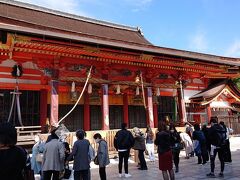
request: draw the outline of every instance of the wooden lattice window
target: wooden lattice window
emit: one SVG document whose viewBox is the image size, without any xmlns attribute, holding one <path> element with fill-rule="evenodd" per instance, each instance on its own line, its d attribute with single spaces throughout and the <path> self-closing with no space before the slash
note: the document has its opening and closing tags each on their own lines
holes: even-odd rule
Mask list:
<svg viewBox="0 0 240 180">
<path fill-rule="evenodd" d="M 167 115 L 170 119 L 171 120 L 175 121 L 179 118 L 176 117 L 177 112 L 176 114 L 176 108 L 177 108 L 175 103 L 175 98 L 170 96 L 159 96 L 157 100 L 158 104 L 158 117 L 159 121 L 164 120 Z"/>
<path fill-rule="evenodd" d="M 110 105 L 109 108 L 109 119 L 110 129 L 119 129 L 121 128 L 121 124 L 123 121 L 123 106 L 119 105 Z"/>
<path fill-rule="evenodd" d="M 137 127 L 142 128 L 146 128 L 147 123 L 146 120 L 146 111 L 144 107 L 145 106 L 129 106 L 129 126 L 130 128 Z"/>
</svg>

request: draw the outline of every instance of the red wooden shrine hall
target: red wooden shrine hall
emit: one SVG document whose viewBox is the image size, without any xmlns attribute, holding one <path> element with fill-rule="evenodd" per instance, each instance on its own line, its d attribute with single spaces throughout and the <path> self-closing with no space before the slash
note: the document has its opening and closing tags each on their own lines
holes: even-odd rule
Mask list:
<svg viewBox="0 0 240 180">
<path fill-rule="evenodd" d="M 122 122 L 128 123 L 129 127 L 147 127 L 145 126 L 157 127 L 158 122 L 167 118 L 181 125 L 188 120 L 194 120 L 194 116 L 189 116 L 188 113 L 194 113 L 199 108 L 208 109 L 204 106 L 192 106 L 189 98 L 205 89 L 214 81 L 239 77 L 239 71 L 240 59 L 232 58 L 174 49 L 155 46 L 144 37 L 140 29 L 74 15 L 23 3 L 0 0 L 0 120 L 7 121 L 13 97 L 11 93 L 17 86 L 21 94 L 19 95 L 23 125 L 46 125 L 48 118 L 53 125 L 72 108 L 82 90 L 90 68 L 92 65 L 91 77 L 82 98 L 74 110 L 63 122 L 72 131 L 81 128 L 86 130 L 113 129 L 119 129 Z M 17 64 L 22 70 L 22 76 L 15 78 L 12 73 L 13 69 Z M 19 126 L 19 118 L 14 108 L 10 121 Z M 209 120 L 206 115 L 205 120 Z"/>
</svg>

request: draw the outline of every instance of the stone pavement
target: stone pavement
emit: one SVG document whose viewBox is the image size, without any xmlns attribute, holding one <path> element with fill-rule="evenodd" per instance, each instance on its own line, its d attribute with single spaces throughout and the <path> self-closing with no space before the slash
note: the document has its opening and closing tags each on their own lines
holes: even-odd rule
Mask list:
<svg viewBox="0 0 240 180">
<path fill-rule="evenodd" d="M 189 159 L 184 158 L 186 152 L 181 151 L 180 157 L 179 172 L 174 175 L 177 180 L 190 180 L 203 179 L 207 179 L 206 174 L 210 172 L 210 165 L 209 161 L 206 165 L 197 165 L 197 156 Z M 233 162 L 231 163 L 225 164 L 224 178 L 213 178 L 215 179 L 240 180 L 240 137 L 231 137 L 230 141 L 231 145 L 232 157 Z M 133 176 L 127 179 L 137 180 L 162 180 L 162 174 L 158 167 L 158 161 L 154 162 L 149 162 L 146 156 L 147 162 L 148 170 L 142 171 L 137 169 L 136 164 L 131 160 L 129 160 L 129 173 Z M 125 179 L 127 178 L 118 178 L 118 159 L 111 159 L 111 164 L 106 168 L 107 174 L 107 180 L 116 180 Z M 91 164 L 91 180 L 99 180 L 98 168 L 95 164 Z M 218 175 L 220 168 L 220 162 L 217 156 L 215 162 L 216 166 L 215 171 L 215 175 Z"/>
</svg>

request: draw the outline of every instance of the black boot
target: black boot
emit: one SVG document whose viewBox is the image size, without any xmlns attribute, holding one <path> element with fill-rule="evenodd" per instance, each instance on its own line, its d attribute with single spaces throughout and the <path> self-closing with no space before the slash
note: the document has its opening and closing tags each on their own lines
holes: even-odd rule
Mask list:
<svg viewBox="0 0 240 180">
<path fill-rule="evenodd" d="M 179 167 L 177 165 L 176 168 L 175 173 L 178 173 L 179 171 Z"/>
</svg>

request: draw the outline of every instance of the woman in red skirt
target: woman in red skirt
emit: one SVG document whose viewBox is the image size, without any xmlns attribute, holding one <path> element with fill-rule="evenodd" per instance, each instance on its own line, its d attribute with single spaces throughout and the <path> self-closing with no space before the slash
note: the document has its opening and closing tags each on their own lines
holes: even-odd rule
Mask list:
<svg viewBox="0 0 240 180">
<path fill-rule="evenodd" d="M 172 159 L 172 154 L 170 146 L 170 136 L 166 128 L 166 123 L 162 121 L 159 122 L 158 131 L 156 135 L 155 144 L 158 148 L 159 167 L 159 168 L 162 172 L 164 180 L 168 180 L 170 176 L 170 180 L 174 180 L 175 179 L 174 175 Z"/>
</svg>

